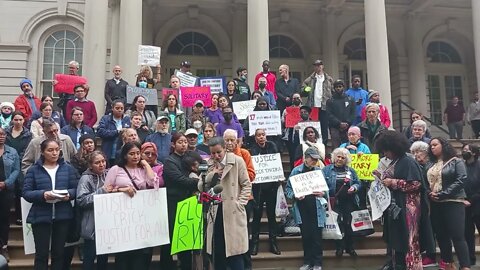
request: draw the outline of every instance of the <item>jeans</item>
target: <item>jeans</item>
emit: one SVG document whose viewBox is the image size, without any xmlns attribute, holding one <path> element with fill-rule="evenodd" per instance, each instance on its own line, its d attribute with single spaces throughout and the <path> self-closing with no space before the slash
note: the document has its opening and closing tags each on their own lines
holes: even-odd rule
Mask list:
<svg viewBox="0 0 480 270">
<path fill-rule="evenodd" d="M 100 255 L 96 256 L 96 247 L 95 240 L 89 240 L 85 239 L 84 241 L 83 250 L 84 257 L 83 261 L 83 265 L 82 269 L 85 270 L 91 270 L 95 269 L 102 270 L 107 269 L 108 265 L 108 254 Z M 95 258 L 97 259 L 96 268 L 95 267 Z"/>
<path fill-rule="evenodd" d="M 480 215 L 474 215 L 472 209 L 473 211 L 472 206 L 465 208 L 465 237 L 469 251 L 470 264 L 474 265 L 476 261 L 475 250 L 475 229 L 476 227 L 479 232 L 480 230 Z"/>
<path fill-rule="evenodd" d="M 69 227 L 69 220 L 62 220 L 60 221 L 53 221 L 52 224 L 48 223 L 42 223 L 32 224 L 32 227 L 36 251 L 35 255 L 34 270 L 47 270 L 48 266 L 49 248 L 51 255 L 51 270 L 62 270 L 63 266 L 63 262 L 64 248 Z"/>
<path fill-rule="evenodd" d="M 459 202 L 431 202 L 431 214 L 432 224 L 440 249 L 441 259 L 448 263 L 453 263 L 452 245 L 452 241 L 459 261 L 460 267 L 470 267 L 469 252 L 465 237 L 465 223 L 460 221 L 465 221 L 465 207 L 463 203 Z"/>
<path fill-rule="evenodd" d="M 447 125 L 449 133 L 450 139 L 462 139 L 463 137 L 463 121 L 460 121 L 456 122 L 448 123 Z"/>
<path fill-rule="evenodd" d="M 0 191 L 0 248 L 7 245 L 9 237 L 10 221 L 10 214 L 12 194 L 10 192 L 3 190 L 4 191 Z"/>
<path fill-rule="evenodd" d="M 317 213 L 316 202 L 316 198 L 312 195 L 307 195 L 304 199 L 297 202 L 302 221 L 302 224 L 300 225 L 301 231 L 302 244 L 304 252 L 304 263 L 313 266 L 321 266 L 322 264 L 323 251 L 322 248 L 322 228 L 318 226 Z"/>
<path fill-rule="evenodd" d="M 214 244 L 213 249 L 214 257 L 213 259 L 214 269 L 227 269 L 228 266 L 232 270 L 245 270 L 244 263 L 244 254 L 226 257 L 226 250 L 224 233 L 223 214 L 223 206 L 221 203 L 218 207 L 214 227 L 213 242 Z"/>
</svg>

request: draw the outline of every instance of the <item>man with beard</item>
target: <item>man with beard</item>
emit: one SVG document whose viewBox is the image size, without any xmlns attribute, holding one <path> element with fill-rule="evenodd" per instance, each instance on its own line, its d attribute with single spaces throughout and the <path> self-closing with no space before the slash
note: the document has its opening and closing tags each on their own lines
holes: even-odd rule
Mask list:
<svg viewBox="0 0 480 270">
<path fill-rule="evenodd" d="M 172 135 L 168 133 L 169 127 L 169 117 L 164 114 L 160 114 L 157 120 L 156 128 L 156 132 L 147 136 L 144 142 L 151 142 L 155 144 L 157 148 L 157 160 L 163 163 L 164 161 L 170 154 L 171 141 Z"/>
<path fill-rule="evenodd" d="M 34 112 L 39 111 L 41 103 L 40 99 L 34 96 L 32 82 L 28 79 L 24 78 L 20 83 L 20 87 L 23 92 L 24 93 L 20 95 L 15 99 L 14 104 L 16 110 L 21 111 L 24 115 L 25 120 L 25 124 L 26 124 Z"/>
<path fill-rule="evenodd" d="M 225 131 L 228 129 L 232 129 L 236 131 L 238 135 L 239 144 L 242 145 L 243 143 L 244 132 L 241 125 L 233 120 L 233 112 L 232 108 L 228 107 L 224 107 L 222 111 L 224 119 L 224 121 L 221 121 L 216 127 L 216 135 L 219 136 L 223 136 Z"/>
</svg>

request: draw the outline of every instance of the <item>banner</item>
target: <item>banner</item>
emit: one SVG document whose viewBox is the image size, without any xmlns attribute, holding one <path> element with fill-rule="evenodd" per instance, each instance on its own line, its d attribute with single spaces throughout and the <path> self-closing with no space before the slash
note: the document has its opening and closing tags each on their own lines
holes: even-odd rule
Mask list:
<svg viewBox="0 0 480 270">
<path fill-rule="evenodd" d="M 391 200 L 391 194 L 389 189 L 383 185 L 379 179 L 376 176 L 375 179 L 371 184 L 368 193 L 368 197 L 370 202 L 372 213 L 372 221 L 376 220 L 382 217 L 384 211 L 390 206 Z"/>
<path fill-rule="evenodd" d="M 193 107 L 195 103 L 195 101 L 200 100 L 204 101 L 203 102 L 205 107 L 210 107 L 211 105 L 212 96 L 209 87 L 181 87 L 180 89 L 182 106 L 185 107 Z"/>
<path fill-rule="evenodd" d="M 161 188 L 157 190 L 139 190 L 132 199 L 126 193 L 112 193 L 108 194 L 94 195 L 94 210 L 96 247 L 97 255 L 121 252 L 143 248 L 162 245 L 169 243 L 169 233 L 167 207 L 166 188 Z"/>
<path fill-rule="evenodd" d="M 160 65 L 161 48 L 159 47 L 153 46 L 139 45 L 138 48 L 138 65 L 142 65 L 155 66 Z"/>
<path fill-rule="evenodd" d="M 162 101 L 164 101 L 166 100 L 168 96 L 172 94 L 176 96 L 177 100 L 179 100 L 179 91 L 178 89 L 164 88 L 162 90 Z"/>
<path fill-rule="evenodd" d="M 31 224 L 27 223 L 27 218 L 32 205 L 32 203 L 27 202 L 22 196 L 21 201 L 22 223 L 23 240 L 24 244 L 24 251 L 26 255 L 30 254 L 34 254 L 36 252 L 34 238 L 32 229 Z"/>
<path fill-rule="evenodd" d="M 198 202 L 197 196 L 193 196 L 182 201 L 177 204 L 177 208 L 174 228 L 171 247 L 171 255 L 175 254 L 182 251 L 203 249 L 203 227 L 202 204 Z"/>
<path fill-rule="evenodd" d="M 364 180 L 369 180 L 373 181 L 374 179 L 372 172 L 377 169 L 377 168 L 379 164 L 379 155 L 377 154 L 364 154 L 360 155 L 356 154 L 352 154 L 351 156 L 352 158 L 351 167 L 355 170 L 357 174 L 359 179 Z"/>
<path fill-rule="evenodd" d="M 324 192 L 328 192 L 328 186 L 321 170 L 315 170 L 305 173 L 299 174 L 294 176 L 290 176 L 289 179 L 294 192 L 296 198 L 312 194 L 313 192 L 317 192 L 321 191 Z"/>
<path fill-rule="evenodd" d="M 179 70 L 175 70 L 175 74 L 180 80 L 180 86 L 185 87 L 191 87 L 195 86 L 197 81 L 198 77 L 193 76 L 182 72 Z"/>
<path fill-rule="evenodd" d="M 55 74 L 54 78 L 57 82 L 54 86 L 54 92 L 59 93 L 74 94 L 73 88 L 77 85 L 86 84 L 87 84 L 87 80 L 85 77 L 79 76 L 70 75 L 62 74 Z"/>
<path fill-rule="evenodd" d="M 296 124 L 300 127 L 299 134 L 300 143 L 302 144 L 304 143 L 303 136 L 305 128 L 310 127 L 314 127 L 318 132 L 320 136 L 318 140 L 320 141 L 322 140 L 321 127 L 320 122 L 308 121 L 306 122 L 299 122 Z"/>
<path fill-rule="evenodd" d="M 280 135 L 282 132 L 281 128 L 281 124 L 280 111 L 254 111 L 248 115 L 249 125 L 249 134 L 250 136 L 254 135 L 257 128 L 261 128 L 265 129 L 267 136 L 276 135 Z"/>
<path fill-rule="evenodd" d="M 261 155 L 252 156 L 252 159 L 256 175 L 255 179 L 253 183 L 256 184 L 260 183 L 273 182 L 281 181 L 285 179 L 284 174 L 282 162 L 280 152 L 275 154 L 271 154 Z"/>
<path fill-rule="evenodd" d="M 157 89 L 146 88 L 142 88 L 128 85 L 126 89 L 126 94 L 127 104 L 132 104 L 135 97 L 139 95 L 143 96 L 146 100 L 146 104 L 144 105 L 158 105 L 158 96 Z"/>
<path fill-rule="evenodd" d="M 285 121 L 285 127 L 288 128 L 292 128 L 301 120 L 300 113 L 300 107 L 288 107 L 286 108 Z"/>
<path fill-rule="evenodd" d="M 256 105 L 256 100 L 246 100 L 248 101 L 243 101 L 233 102 L 232 104 L 234 113 L 236 114 L 238 119 L 241 120 L 246 119 L 248 115 L 252 113 Z"/>
<path fill-rule="evenodd" d="M 202 86 L 209 86 L 210 88 L 211 93 L 222 93 L 226 92 L 226 81 L 224 76 L 221 76 L 217 77 L 205 77 L 199 78 L 199 85 Z"/>
</svg>

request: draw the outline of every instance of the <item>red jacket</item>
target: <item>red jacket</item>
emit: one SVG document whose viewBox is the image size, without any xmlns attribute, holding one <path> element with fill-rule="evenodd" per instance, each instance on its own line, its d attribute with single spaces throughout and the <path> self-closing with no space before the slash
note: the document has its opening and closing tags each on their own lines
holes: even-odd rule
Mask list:
<svg viewBox="0 0 480 270">
<path fill-rule="evenodd" d="M 269 71 L 266 76 L 267 82 L 266 88 L 269 92 L 273 93 L 275 100 L 277 99 L 277 94 L 276 96 L 275 88 L 276 76 L 274 72 Z M 258 85 L 258 81 L 260 77 L 264 77 L 263 72 L 259 72 L 255 77 L 254 85 L 254 89 L 257 90 L 259 89 Z"/>
<path fill-rule="evenodd" d="M 14 102 L 15 110 L 20 111 L 24 114 L 25 118 L 25 125 L 27 124 L 29 120 L 33 113 L 30 103 L 27 98 L 24 94 L 22 94 L 17 97 Z M 37 111 L 38 110 L 40 109 L 41 101 L 40 99 L 34 96 L 33 98 L 36 106 Z"/>
<path fill-rule="evenodd" d="M 380 122 L 386 127 L 389 128 L 391 124 L 391 122 L 388 110 L 384 105 L 379 104 L 380 110 L 379 117 Z M 366 118 L 366 107 L 367 106 L 363 107 L 361 113 L 361 118 L 363 122 Z"/>
</svg>

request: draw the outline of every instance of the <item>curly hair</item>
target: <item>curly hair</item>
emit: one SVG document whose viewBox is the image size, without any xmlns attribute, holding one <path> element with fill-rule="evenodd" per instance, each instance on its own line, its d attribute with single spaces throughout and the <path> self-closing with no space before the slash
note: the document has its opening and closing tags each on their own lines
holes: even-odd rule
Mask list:
<svg viewBox="0 0 480 270">
<path fill-rule="evenodd" d="M 388 131 L 381 132 L 378 137 L 375 141 L 375 149 L 381 153 L 388 151 L 393 153 L 396 157 L 400 157 L 404 155 L 409 152 L 410 144 L 407 138 L 400 132 L 391 130 L 386 130 Z"/>
<path fill-rule="evenodd" d="M 438 161 L 438 157 L 436 157 L 433 153 L 431 149 L 431 145 L 434 140 L 436 140 L 441 144 L 442 148 L 442 160 L 447 161 L 451 159 L 452 158 L 457 156 L 457 153 L 455 149 L 445 138 L 441 137 L 434 137 L 436 138 L 432 138 L 429 144 L 430 145 L 428 153 L 431 161 L 434 162 Z"/>
<path fill-rule="evenodd" d="M 309 126 L 305 128 L 302 137 L 303 135 L 303 140 L 306 141 L 307 141 L 307 132 L 310 128 L 311 129 L 313 130 L 315 134 L 315 138 L 318 139 L 320 138 L 320 135 L 317 129 L 312 126 Z"/>
</svg>

